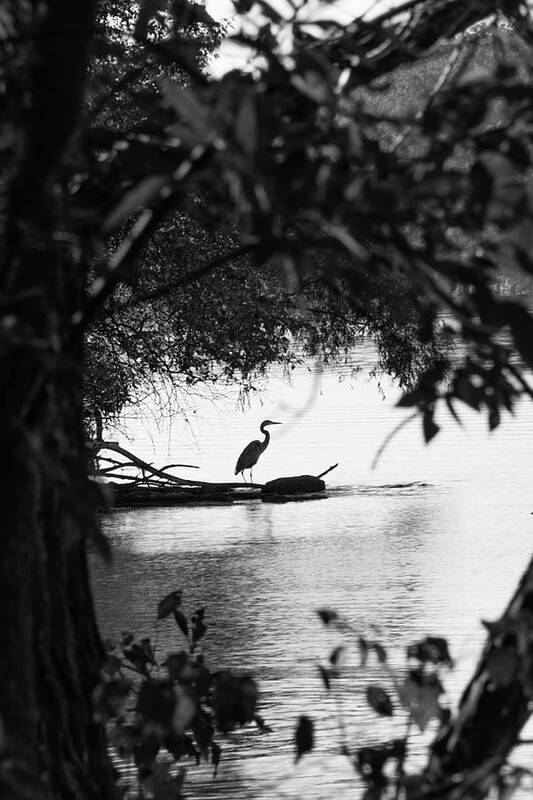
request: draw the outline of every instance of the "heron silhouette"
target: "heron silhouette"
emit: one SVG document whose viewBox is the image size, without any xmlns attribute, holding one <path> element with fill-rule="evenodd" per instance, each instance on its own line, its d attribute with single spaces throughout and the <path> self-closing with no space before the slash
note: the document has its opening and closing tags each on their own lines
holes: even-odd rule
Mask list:
<svg viewBox="0 0 533 800">
<path fill-rule="evenodd" d="M 257 440 L 251 441 L 244 449 L 238 458 L 235 470 L 235 475 L 240 473 L 245 481 L 244 471 L 250 469 L 250 482 L 253 482 L 252 469 L 257 462 L 260 456 L 268 446 L 270 439 L 270 433 L 266 430 L 266 426 L 283 424 L 269 420 L 264 420 L 260 426 L 260 431 L 265 437 L 263 441 Z"/>
</svg>

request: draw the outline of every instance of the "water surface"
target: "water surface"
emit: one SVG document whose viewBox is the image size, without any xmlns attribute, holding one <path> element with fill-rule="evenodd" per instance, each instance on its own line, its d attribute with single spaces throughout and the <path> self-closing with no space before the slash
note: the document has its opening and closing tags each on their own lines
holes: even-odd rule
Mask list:
<svg viewBox="0 0 533 800">
<path fill-rule="evenodd" d="M 258 423 L 267 417 L 285 423 L 272 431 L 272 441 L 253 473 L 258 482 L 290 474 L 316 474 L 338 461 L 340 466 L 327 476 L 328 498 L 306 503 L 266 504 L 251 500 L 230 506 L 121 510 L 106 516 L 104 526 L 113 546 L 114 563 L 107 567 L 94 557 L 92 571 L 99 617 L 105 635 L 115 636 L 123 629 L 154 636 L 156 603 L 169 591 L 182 587 L 186 609 L 206 605 L 207 632 L 204 649 L 211 666 L 244 668 L 256 677 L 261 686 L 261 712 L 273 729 L 269 736 L 248 730 L 223 743 L 224 755 L 218 778 L 212 782 L 204 770 L 190 772 L 194 797 L 269 798 L 353 798 L 355 781 L 350 767 L 340 755 L 336 702 L 326 695 L 316 668 L 340 639 L 323 628 L 315 613 L 318 607 L 333 607 L 350 619 L 361 633 L 378 637 L 388 649 L 393 665 L 402 665 L 404 645 L 427 634 L 447 635 L 457 667 L 445 681 L 453 700 L 471 673 L 484 636 L 480 620 L 500 615 L 532 553 L 533 406 L 525 403 L 490 436 L 485 421 L 466 409 L 461 429 L 446 415 L 440 421 L 444 431 L 428 446 L 424 446 L 419 424 L 406 426 L 390 444 L 374 471 L 370 465 L 385 436 L 406 414 L 393 407 L 399 391 L 388 382 L 368 379 L 371 350 L 365 345 L 353 353 L 350 364 L 339 370 L 320 371 L 311 363 L 293 372 L 291 386 L 273 374 L 264 392 L 243 410 L 236 407 L 237 391 L 214 403 L 199 400 L 186 422 L 179 418 L 140 421 L 131 416 L 124 421 L 130 440 L 120 441 L 146 460 L 159 464 L 179 461 L 202 466 L 192 474 L 204 480 L 232 480 L 234 463 L 243 446 L 258 435 Z M 400 714 L 384 724 L 366 707 L 362 691 L 369 681 L 386 681 L 376 664 L 361 670 L 355 657 L 346 664 L 340 699 L 350 744 L 357 745 L 402 732 Z M 293 728 L 301 713 L 314 717 L 319 725 L 315 752 L 293 765 Z M 162 622 L 156 635 L 160 652 L 181 646 L 173 623 Z M 425 738 L 417 737 L 413 750 L 420 753 Z M 363 367 L 357 378 L 351 375 L 352 366 Z"/>
</svg>

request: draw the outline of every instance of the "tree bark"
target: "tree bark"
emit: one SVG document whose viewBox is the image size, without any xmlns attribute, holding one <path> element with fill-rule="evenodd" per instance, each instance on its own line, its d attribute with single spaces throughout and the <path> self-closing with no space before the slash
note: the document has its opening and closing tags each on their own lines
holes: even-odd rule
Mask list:
<svg viewBox="0 0 533 800">
<path fill-rule="evenodd" d="M 494 623 L 485 623 L 490 633 L 473 676 L 462 694 L 457 713 L 433 743 L 427 773 L 432 787 L 440 786 L 449 797 L 483 796 L 493 783 L 500 766 L 504 764 L 519 740 L 521 730 L 532 713 L 531 699 L 533 686 L 533 563 L 532 559 L 502 617 Z"/>
<path fill-rule="evenodd" d="M 79 119 L 95 3 L 91 1 L 50 0 L 46 3 L 13 3 L 7 7 L 13 21 L 12 69 L 9 58 L 3 64 L 12 160 L 3 175 L 0 290 L 0 507 L 2 511 L 2 549 L 0 563 L 0 629 L 2 633 L 0 668 L 0 715 L 5 736 L 0 761 L 0 796 L 19 798 L 101 800 L 115 796 L 103 731 L 93 720 L 90 697 L 98 679 L 102 650 L 97 631 L 87 571 L 86 543 L 96 521 L 87 477 L 81 399 L 82 338 L 72 339 L 72 317 L 81 307 L 86 275 L 79 243 L 64 214 L 64 197 L 58 178 Z"/>
</svg>

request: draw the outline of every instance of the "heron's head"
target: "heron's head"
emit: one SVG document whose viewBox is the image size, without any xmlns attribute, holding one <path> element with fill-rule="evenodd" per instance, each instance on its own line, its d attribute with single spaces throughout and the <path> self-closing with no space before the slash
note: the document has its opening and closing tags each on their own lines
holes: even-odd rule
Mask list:
<svg viewBox="0 0 533 800">
<path fill-rule="evenodd" d="M 275 425 L 282 424 L 282 423 L 269 420 L 264 420 L 261 424 L 260 428 L 262 429 L 266 427 L 271 425 Z"/>
</svg>

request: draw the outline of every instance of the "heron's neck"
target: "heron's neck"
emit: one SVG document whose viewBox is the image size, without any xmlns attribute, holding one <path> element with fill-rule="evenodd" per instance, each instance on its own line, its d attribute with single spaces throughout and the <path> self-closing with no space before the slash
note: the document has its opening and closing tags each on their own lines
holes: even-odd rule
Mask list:
<svg viewBox="0 0 533 800">
<path fill-rule="evenodd" d="M 264 426 L 262 424 L 260 427 L 261 434 L 262 432 L 264 436 L 263 446 L 265 449 L 268 444 L 270 439 L 270 435 L 268 431 L 262 427 Z"/>
</svg>

